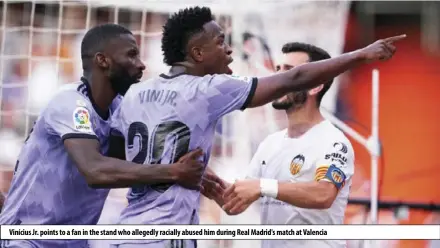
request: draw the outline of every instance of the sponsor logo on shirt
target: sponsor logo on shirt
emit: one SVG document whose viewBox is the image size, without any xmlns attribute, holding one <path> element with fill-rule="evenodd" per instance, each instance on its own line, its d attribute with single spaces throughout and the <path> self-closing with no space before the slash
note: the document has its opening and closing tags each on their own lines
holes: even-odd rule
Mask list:
<svg viewBox="0 0 440 248">
<path fill-rule="evenodd" d="M 336 142 L 333 144 L 334 150 L 335 148 L 334 152 L 330 153 L 325 155 L 325 159 L 328 160 L 330 160 L 330 162 L 337 162 L 342 166 L 343 166 L 347 163 L 347 159 L 346 155 L 348 152 L 348 146 L 341 142 Z"/>
<path fill-rule="evenodd" d="M 345 144 L 341 142 L 337 142 L 333 144 L 333 148 L 334 147 L 340 151 L 341 152 L 345 154 L 349 151 L 348 150 L 347 144 L 346 146 Z"/>
<path fill-rule="evenodd" d="M 230 76 L 239 80 L 241 80 L 247 82 L 251 81 L 249 77 L 244 76 L 230 75 Z"/>
</svg>

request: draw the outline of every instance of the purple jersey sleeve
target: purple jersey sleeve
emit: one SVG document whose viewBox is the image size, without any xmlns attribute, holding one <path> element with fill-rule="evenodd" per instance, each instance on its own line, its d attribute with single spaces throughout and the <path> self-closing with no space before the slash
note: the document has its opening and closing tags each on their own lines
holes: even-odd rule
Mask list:
<svg viewBox="0 0 440 248">
<path fill-rule="evenodd" d="M 43 116 L 45 123 L 49 133 L 59 136 L 64 140 L 70 138 L 93 138 L 98 139 L 94 131 L 91 114 L 92 106 L 85 101 L 83 96 L 75 92 L 66 92 L 65 94 L 61 94 L 53 99 L 51 104 L 47 105 L 50 106 L 44 111 Z"/>
<path fill-rule="evenodd" d="M 214 75 L 208 83 L 205 88 L 200 89 L 208 95 L 209 112 L 218 119 L 229 113 L 239 109 L 244 110 L 251 101 L 257 86 L 257 78 L 232 76 L 224 74 Z"/>
</svg>

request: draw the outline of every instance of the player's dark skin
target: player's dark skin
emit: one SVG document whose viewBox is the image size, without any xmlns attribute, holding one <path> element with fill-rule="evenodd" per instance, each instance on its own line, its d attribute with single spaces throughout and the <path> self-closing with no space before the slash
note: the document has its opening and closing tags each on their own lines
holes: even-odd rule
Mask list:
<svg viewBox="0 0 440 248">
<path fill-rule="evenodd" d="M 147 185 L 163 183 L 177 183 L 184 187 L 192 189 L 198 189 L 203 171 L 203 165 L 196 160 L 202 155 L 202 150 L 198 149 L 191 152 L 182 157 L 177 163 L 169 165 L 150 165 L 138 164 L 123 160 L 125 157 L 118 151 L 124 151 L 123 147 L 112 147 L 110 154 L 121 159 L 103 156 L 100 152 L 100 146 L 99 141 L 94 139 L 73 138 L 64 140 L 64 145 L 71 158 L 76 164 L 80 172 L 84 175 L 89 186 L 95 188 L 123 188 L 143 184 Z M 90 82 L 92 99 L 93 98 L 100 111 L 107 113 L 110 106 L 117 93 L 111 86 L 110 78 L 111 70 L 123 71 L 129 77 L 136 81 L 140 79 L 145 66 L 141 61 L 139 57 L 139 50 L 133 35 L 125 34 L 114 38 L 109 41 L 102 52 L 98 52 L 93 56 L 90 70 L 84 72 L 84 77 Z M 123 145 L 123 142 L 116 142 Z"/>
<path fill-rule="evenodd" d="M 0 213 L 4 204 L 5 198 L 3 194 L 3 193 L 0 192 Z"/>
<path fill-rule="evenodd" d="M 331 79 L 346 71 L 363 64 L 371 62 L 389 60 L 394 55 L 396 48 L 392 43 L 404 39 L 407 35 L 400 35 L 376 41 L 364 48 L 329 59 L 302 65 L 291 69 L 285 72 L 258 78 L 258 83 L 249 105 L 247 107 L 252 108 L 261 106 L 271 102 L 291 92 L 305 90 L 313 88 L 327 82 Z M 230 46 L 224 42 L 225 36 L 222 29 L 215 21 L 207 22 L 203 27 L 205 32 L 196 34 L 190 37 L 186 49 L 186 57 L 184 62 L 180 62 L 176 64 L 171 68 L 170 73 L 172 75 L 184 73 L 196 76 L 203 76 L 209 74 L 220 74 L 224 73 L 228 74 L 232 73 L 228 66 L 232 61 L 231 55 L 232 51 Z M 223 181 L 217 177 L 213 172 L 208 170 L 205 174 L 202 184 L 204 195 L 210 198 L 221 198 L 222 190 L 224 187 Z"/>
</svg>

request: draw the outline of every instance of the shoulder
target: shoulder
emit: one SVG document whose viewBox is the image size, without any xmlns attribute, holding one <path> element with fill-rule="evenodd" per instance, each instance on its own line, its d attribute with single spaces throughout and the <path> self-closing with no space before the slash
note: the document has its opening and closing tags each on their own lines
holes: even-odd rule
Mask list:
<svg viewBox="0 0 440 248">
<path fill-rule="evenodd" d="M 257 81 L 257 78 L 255 77 L 241 76 L 236 75 L 220 74 L 213 74 L 215 75 L 211 75 L 211 82 L 224 82 L 237 83 L 246 84 L 253 83 Z"/>
<path fill-rule="evenodd" d="M 76 99 L 88 99 L 87 96 L 87 89 L 84 83 L 70 83 L 64 85 L 60 87 L 51 100 L 52 102 L 58 100 L 63 99 L 69 101 L 67 100 Z M 67 101 L 62 101 L 65 102 Z"/>
<path fill-rule="evenodd" d="M 49 102 L 46 108 L 43 112 L 53 112 L 55 111 L 60 112 L 67 111 L 71 111 L 75 109 L 85 108 L 86 110 L 92 108 L 90 101 L 87 96 L 87 90 L 84 85 L 85 84 L 79 83 L 73 83 L 67 84 L 62 86 Z"/>
<path fill-rule="evenodd" d="M 266 147 L 266 148 L 271 146 L 275 144 L 280 142 L 285 136 L 286 132 L 286 129 L 280 131 L 278 131 L 267 136 L 260 144 L 260 146 L 262 149 Z"/>
<path fill-rule="evenodd" d="M 354 150 L 352 145 L 350 141 L 346 135 L 339 129 L 328 121 L 323 128 L 324 133 L 321 135 L 323 140 L 323 145 L 322 149 L 324 149 L 325 156 L 331 158 L 329 157 L 334 157 L 341 158 L 345 160 L 353 162 L 354 160 Z"/>
<path fill-rule="evenodd" d="M 326 135 L 323 138 L 325 139 L 327 143 L 332 145 L 333 146 L 335 142 L 339 142 L 343 143 L 343 145 L 347 146 L 347 148 L 352 149 L 352 145 L 350 141 L 346 135 L 338 128 L 329 121 L 325 120 L 327 121 L 323 127 L 323 132 L 324 130 Z"/>
<path fill-rule="evenodd" d="M 191 81 L 199 83 L 206 86 L 222 87 L 222 86 L 226 87 L 230 87 L 232 85 L 247 85 L 251 83 L 256 82 L 257 79 L 253 77 L 241 76 L 232 75 L 224 74 L 214 74 L 210 75 L 206 75 L 202 77 L 194 77 Z"/>
</svg>

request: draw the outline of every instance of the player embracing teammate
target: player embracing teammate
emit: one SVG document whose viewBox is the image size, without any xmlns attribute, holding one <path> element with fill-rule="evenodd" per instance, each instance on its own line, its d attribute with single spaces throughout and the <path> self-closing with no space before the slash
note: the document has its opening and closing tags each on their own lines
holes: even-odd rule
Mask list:
<svg viewBox="0 0 440 248">
<path fill-rule="evenodd" d="M 82 64 L 84 73 L 80 82 L 67 85 L 52 98 L 37 120 L 20 153 L 10 188 L 0 216 L 0 225 L 88 225 L 97 223 L 110 188 L 119 188 L 152 183 L 177 183 L 185 187 L 197 188 L 204 167 L 197 160 L 202 150 L 195 150 L 171 164 L 150 167 L 105 156 L 110 155 L 118 157 L 118 151 L 109 151 L 109 143 L 111 116 L 128 88 L 139 81 L 146 66 L 140 60 L 138 46 L 132 33 L 121 25 L 105 24 L 93 28 L 87 32 L 82 41 L 81 48 Z M 88 248 L 88 240 L 2 240 L 0 247 L 5 248 L 25 248 L 29 247 L 48 248 Z"/>
</svg>

